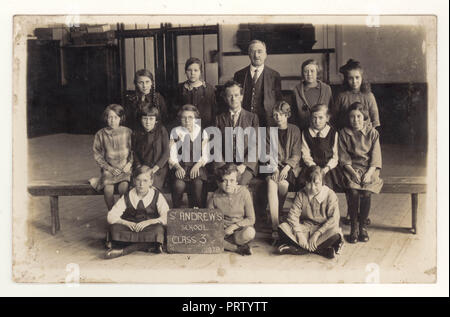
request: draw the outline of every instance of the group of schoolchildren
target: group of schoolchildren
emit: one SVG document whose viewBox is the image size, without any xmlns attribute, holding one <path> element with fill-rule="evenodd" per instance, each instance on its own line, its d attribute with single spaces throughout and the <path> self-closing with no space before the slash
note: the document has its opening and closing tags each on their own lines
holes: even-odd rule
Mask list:
<svg viewBox="0 0 450 317">
<path fill-rule="evenodd" d="M 213 208 L 221 210 L 224 216 L 224 249 L 244 255 L 252 255 L 252 250 L 249 244 L 255 237 L 255 206 L 259 212 L 269 207 L 273 241 L 279 254 L 303 254 L 313 252 L 331 259 L 340 253 L 344 240 L 341 228 L 338 198 L 334 190 L 345 192 L 350 226 L 349 243 L 368 242 L 367 226 L 372 193 L 379 193 L 383 183 L 379 176 L 381 165 L 381 154 L 378 131 L 374 129 L 380 125 L 377 104 L 368 84 L 363 77 L 363 69 L 359 62 L 351 59 L 339 69 L 344 76 L 343 91 L 333 100 L 330 86 L 317 79 L 320 69 L 319 64 L 311 59 L 304 62 L 301 68 L 302 82 L 294 88 L 296 108 L 281 100 L 281 81 L 279 73 L 263 64 L 267 56 L 265 43 L 255 40 L 249 43 L 250 65 L 235 73 L 234 79 L 225 83 L 222 94 L 229 109 L 221 113 L 217 110 L 215 88 L 202 79 L 202 62 L 196 58 L 189 58 L 185 65 L 186 81 L 178 86 L 171 111 L 167 108 L 164 98 L 156 92 L 153 74 L 147 70 L 137 70 L 134 81 L 136 88 L 135 94 L 126 96 L 124 106 L 112 104 L 105 109 L 103 118 L 107 125 L 95 135 L 93 148 L 95 160 L 101 168 L 101 176 L 90 180 L 93 187 L 103 191 L 108 211 L 107 220 L 109 224 L 106 258 L 115 258 L 138 250 L 159 253 L 163 252 L 168 209 L 183 207 L 183 194 L 187 192 L 189 208 Z M 228 140 L 224 139 L 226 127 L 261 127 L 278 126 L 278 157 L 271 173 L 258 173 L 258 163 L 248 159 L 248 143 L 244 142 L 244 161 L 238 158 L 235 135 Z M 222 133 L 223 143 L 233 142 L 233 161 L 209 162 L 209 136 L 204 129 L 215 125 Z M 279 215 L 289 191 L 297 191 L 285 223 L 279 224 Z M 256 189 L 255 205 L 248 185 L 254 177 L 265 178 L 265 187 Z M 176 145 L 178 141 L 190 143 L 189 159 L 181 159 Z M 165 185 L 171 187 L 172 203 L 171 208 L 160 190 Z M 208 198 L 208 179 L 216 179 L 218 189 Z M 176 111 L 178 124 L 168 132 L 165 126 L 170 126 L 170 118 Z M 194 153 L 195 142 L 201 145 L 201 153 Z M 120 192 L 120 198 L 115 202 L 114 191 Z"/>
</svg>

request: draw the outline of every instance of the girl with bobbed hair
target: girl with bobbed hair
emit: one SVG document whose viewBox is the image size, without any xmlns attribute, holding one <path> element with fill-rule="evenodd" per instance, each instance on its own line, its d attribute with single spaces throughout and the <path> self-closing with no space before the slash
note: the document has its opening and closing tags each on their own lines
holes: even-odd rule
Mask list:
<svg viewBox="0 0 450 317">
<path fill-rule="evenodd" d="M 312 107 L 317 104 L 323 104 L 327 105 L 331 108 L 333 99 L 332 94 L 331 87 L 322 81 L 318 79 L 321 72 L 321 68 L 318 62 L 313 59 L 308 59 L 301 64 L 301 73 L 302 81 L 294 89 L 294 93 L 296 98 L 297 108 L 297 113 L 298 117 L 296 118 L 300 129 L 304 130 L 309 127 L 310 117 L 310 112 Z"/>
<path fill-rule="evenodd" d="M 215 87 L 205 81 L 204 76 L 203 64 L 201 60 L 195 57 L 190 57 L 185 64 L 185 73 L 187 80 L 184 82 L 179 84 L 177 88 L 174 104 L 174 109 L 180 109 L 182 105 L 191 104 L 197 108 L 200 114 L 201 126 L 205 128 L 213 125 L 217 111 Z"/>
<path fill-rule="evenodd" d="M 343 167 L 344 181 L 344 186 L 346 193 L 348 209 L 348 213 L 350 217 L 351 230 L 349 238 L 349 243 L 356 243 L 357 241 L 366 242 L 370 239 L 367 230 L 367 220 L 370 212 L 371 198 L 372 193 L 379 193 L 383 185 L 383 180 L 379 177 L 382 163 L 381 151 L 378 132 L 367 120 L 369 116 L 366 107 L 361 103 L 355 102 L 347 109 L 347 125 L 339 132 L 339 163 Z"/>
<path fill-rule="evenodd" d="M 94 158 L 101 170 L 101 174 L 100 178 L 91 178 L 88 182 L 97 190 L 103 190 L 105 202 L 107 207 L 109 211 L 114 204 L 114 190 L 116 186 L 120 195 L 124 194 L 127 190 L 131 175 L 131 170 L 133 159 L 131 148 L 131 137 L 132 131 L 128 128 L 121 125 L 125 119 L 125 113 L 123 107 L 117 104 L 112 104 L 107 106 L 102 116 L 107 126 L 98 131 L 95 135 L 93 146 Z"/>
<path fill-rule="evenodd" d="M 278 158 L 271 158 L 271 162 L 273 173 L 266 177 L 267 187 L 267 195 L 272 226 L 272 237 L 274 245 L 278 239 L 279 211 L 283 208 L 289 189 L 294 190 L 296 183 L 296 179 L 299 175 L 300 169 L 299 163 L 301 156 L 301 134 L 299 129 L 296 125 L 288 123 L 288 119 L 291 114 L 291 107 L 287 102 L 281 101 L 273 108 L 273 118 L 278 128 L 278 137 L 277 141 L 278 154 Z M 267 132 L 267 149 L 270 150 L 271 143 L 270 134 Z"/>
</svg>

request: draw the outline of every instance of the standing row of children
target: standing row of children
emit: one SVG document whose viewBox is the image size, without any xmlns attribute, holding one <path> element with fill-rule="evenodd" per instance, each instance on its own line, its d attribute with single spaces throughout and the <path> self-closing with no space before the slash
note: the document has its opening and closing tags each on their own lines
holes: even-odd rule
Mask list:
<svg viewBox="0 0 450 317">
<path fill-rule="evenodd" d="M 155 91 L 153 75 L 147 69 L 136 72 L 135 81 L 136 93 L 127 97 L 124 107 L 114 104 L 107 107 L 103 114 L 107 126 L 94 136 L 94 157 L 102 171 L 100 179 L 91 179 L 91 183 L 97 190 L 103 190 L 108 211 L 109 235 L 109 248 L 105 257 L 112 258 L 138 250 L 152 250 L 160 254 L 164 240 L 164 227 L 167 222 L 168 203 L 159 190 L 168 179 L 171 185 L 173 209 L 182 207 L 182 194 L 187 190 L 190 207 L 219 208 L 225 215 L 225 249 L 247 255 L 252 253 L 248 243 L 255 237 L 255 214 L 252 197 L 246 185 L 257 175 L 257 162 L 239 162 L 233 152 L 233 162 L 213 164 L 215 169 L 208 169 L 208 134 L 202 129 L 214 124 L 222 130 L 226 127 L 259 127 L 259 114 L 244 109 L 242 104 L 244 97 L 242 86 L 233 80 L 224 85 L 224 97 L 229 110 L 217 115 L 215 91 L 213 87 L 202 80 L 202 62 L 196 58 L 189 58 L 185 66 L 187 81 L 179 85 L 175 108 L 181 125 L 171 130 L 170 137 L 164 125 L 169 115 L 163 97 Z M 377 106 L 368 84 L 363 80 L 363 70 L 359 62 L 350 59 L 340 70 L 344 77 L 344 91 L 333 101 L 330 87 L 316 78 L 321 68 L 315 60 L 307 60 L 302 65 L 302 81 L 294 90 L 297 99 L 296 124 L 287 123 L 292 113 L 290 105 L 282 100 L 272 107 L 271 117 L 278 128 L 278 165 L 273 173 L 264 175 L 267 185 L 267 195 L 274 237 L 280 253 L 302 254 L 308 252 L 316 252 L 332 259 L 340 250 L 344 240 L 339 224 L 338 199 L 333 190 L 345 190 L 351 226 L 348 242 L 369 241 L 366 226 L 370 208 L 371 193 L 379 193 L 383 183 L 379 176 L 381 166 L 381 155 L 378 131 L 374 128 L 380 125 Z M 279 211 L 283 206 L 289 190 L 298 190 L 286 222 L 279 225 Z M 187 136 L 191 145 L 190 160 L 179 160 L 174 144 L 179 140 L 184 141 Z M 219 187 L 206 203 L 207 191 L 205 183 L 213 170 Z M 201 138 L 202 150 L 200 160 L 194 161 L 193 144 L 197 138 Z M 118 202 L 113 201 L 115 186 L 121 196 Z M 252 47 L 258 48 L 259 42 L 248 48 L 253 67 Z M 110 242 L 116 242 L 121 248 L 113 248 Z M 130 189 L 129 183 L 133 180 L 135 186 Z M 201 119 L 201 126 L 196 123 Z"/>
</svg>

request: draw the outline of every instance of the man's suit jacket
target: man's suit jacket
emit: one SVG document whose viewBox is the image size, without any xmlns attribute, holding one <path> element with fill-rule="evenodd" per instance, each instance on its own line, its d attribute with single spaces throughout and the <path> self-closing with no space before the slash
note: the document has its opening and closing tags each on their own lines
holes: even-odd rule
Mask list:
<svg viewBox="0 0 450 317">
<path fill-rule="evenodd" d="M 264 107 L 266 115 L 266 122 L 271 126 L 275 126 L 275 123 L 272 117 L 272 111 L 276 104 L 278 102 L 282 100 L 281 87 L 281 79 L 280 74 L 276 71 L 265 65 L 264 70 L 262 74 L 264 81 Z M 244 93 L 250 93 L 251 87 L 245 87 L 247 76 L 251 76 L 250 71 L 250 65 L 238 71 L 234 75 L 234 80 L 242 85 L 244 89 Z M 246 108 L 250 105 L 243 105 L 243 108 Z"/>
<path fill-rule="evenodd" d="M 240 127 L 244 129 L 248 127 L 254 127 L 257 133 L 259 125 L 259 120 L 257 115 L 248 111 L 242 108 L 239 117 L 236 123 L 235 127 Z M 222 134 L 223 146 L 222 151 L 224 160 L 225 158 L 225 144 L 228 142 L 225 142 L 225 127 L 234 127 L 231 118 L 231 112 L 227 111 L 222 113 L 216 117 L 216 127 L 218 127 Z M 248 162 L 248 145 L 247 138 L 245 138 L 244 143 L 244 163 L 253 173 L 255 175 L 257 174 L 258 158 L 258 152 L 256 152 L 256 161 L 254 162 Z M 224 163 L 219 163 L 214 166 L 217 168 L 224 165 Z M 258 140 L 258 136 L 256 133 L 256 141 Z M 256 146 L 256 151 L 259 149 Z"/>
</svg>

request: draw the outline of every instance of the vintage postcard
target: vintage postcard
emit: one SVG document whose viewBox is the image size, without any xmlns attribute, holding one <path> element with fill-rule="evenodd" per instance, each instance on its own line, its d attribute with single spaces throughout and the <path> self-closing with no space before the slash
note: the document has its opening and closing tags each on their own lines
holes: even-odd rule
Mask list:
<svg viewBox="0 0 450 317">
<path fill-rule="evenodd" d="M 354 283 L 434 284 L 437 280 L 437 124 L 437 17 L 423 15 L 80 15 L 15 15 L 13 22 L 13 173 L 12 280 L 17 283 L 127 283 L 164 284 L 211 283 L 319 284 Z M 265 148 L 277 149 L 274 155 L 261 152 Z"/>
</svg>

